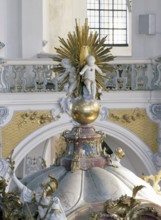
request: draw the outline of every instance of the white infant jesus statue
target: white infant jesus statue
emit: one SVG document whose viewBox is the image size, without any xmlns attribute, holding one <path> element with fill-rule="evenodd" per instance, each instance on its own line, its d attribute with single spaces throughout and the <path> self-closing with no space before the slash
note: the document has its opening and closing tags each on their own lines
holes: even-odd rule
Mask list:
<svg viewBox="0 0 161 220">
<path fill-rule="evenodd" d="M 87 62 L 87 63 L 83 68 L 80 73 L 80 75 L 84 75 L 84 78 L 83 76 L 85 86 L 88 93 L 89 94 L 85 95 L 85 98 L 90 97 L 93 99 L 95 99 L 96 93 L 96 78 L 95 71 L 96 71 L 103 76 L 106 76 L 106 74 L 102 72 L 102 71 L 95 63 L 95 57 L 91 55 L 89 55 L 86 60 Z"/>
</svg>

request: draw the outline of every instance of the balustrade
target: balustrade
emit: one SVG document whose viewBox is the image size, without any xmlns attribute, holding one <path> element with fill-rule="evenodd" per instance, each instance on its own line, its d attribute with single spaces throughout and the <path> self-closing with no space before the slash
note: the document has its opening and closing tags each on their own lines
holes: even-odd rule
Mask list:
<svg viewBox="0 0 161 220">
<path fill-rule="evenodd" d="M 54 92 L 62 91 L 58 84 L 57 79 L 57 73 L 53 71 L 53 66 L 57 64 L 51 60 L 38 59 L 32 60 L 1 60 L 0 69 L 0 92 L 4 93 L 34 92 Z M 134 90 L 132 91 L 141 90 L 161 90 L 161 59 L 151 60 L 138 60 L 130 59 L 128 60 L 115 60 L 109 63 L 113 66 L 113 72 L 107 72 L 108 80 L 106 79 L 105 83 L 110 90 Z"/>
</svg>

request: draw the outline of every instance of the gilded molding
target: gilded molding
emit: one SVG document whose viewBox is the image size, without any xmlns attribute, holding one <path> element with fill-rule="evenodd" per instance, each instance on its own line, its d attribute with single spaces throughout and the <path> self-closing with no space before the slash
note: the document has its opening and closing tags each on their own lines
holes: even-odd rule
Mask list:
<svg viewBox="0 0 161 220">
<path fill-rule="evenodd" d="M 152 185 L 152 186 L 157 193 L 161 195 L 161 190 L 160 186 L 161 180 L 161 169 L 156 175 L 142 176 L 142 179 L 147 182 L 151 185 Z"/>
<path fill-rule="evenodd" d="M 109 116 L 108 120 L 110 120 L 126 128 L 137 135 L 143 141 L 150 147 L 153 152 L 157 152 L 158 148 L 158 125 L 149 118 L 147 114 L 145 109 L 140 109 L 136 108 L 134 109 L 109 109 Z"/>
<path fill-rule="evenodd" d="M 119 199 L 115 200 L 107 200 L 104 204 L 104 206 L 102 212 L 96 212 L 92 213 L 89 219 L 90 220 L 99 220 L 109 218 L 115 220 L 129 220 L 144 219 L 144 217 L 154 217 L 159 220 L 161 216 L 160 208 L 156 205 L 154 203 L 150 203 L 147 201 L 136 199 L 136 195 L 144 186 L 141 185 L 133 187 L 133 191 L 132 196 L 122 195 Z"/>
</svg>

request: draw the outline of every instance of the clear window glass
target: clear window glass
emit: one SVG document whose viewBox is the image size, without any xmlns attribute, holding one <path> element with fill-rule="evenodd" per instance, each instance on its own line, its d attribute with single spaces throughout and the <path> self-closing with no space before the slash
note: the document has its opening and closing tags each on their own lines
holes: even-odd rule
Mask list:
<svg viewBox="0 0 161 220">
<path fill-rule="evenodd" d="M 131 23 L 130 18 L 131 18 L 129 10 L 127 3 L 127 0 L 87 0 L 87 15 L 88 19 L 89 27 L 92 31 L 97 31 L 99 34 L 100 39 L 105 36 L 107 36 L 106 45 L 114 47 L 125 48 L 127 52 L 127 48 L 131 48 L 130 44 L 131 44 L 130 40 L 131 30 L 130 25 Z M 131 54 L 126 52 L 125 56 L 126 55 L 130 55 Z"/>
</svg>

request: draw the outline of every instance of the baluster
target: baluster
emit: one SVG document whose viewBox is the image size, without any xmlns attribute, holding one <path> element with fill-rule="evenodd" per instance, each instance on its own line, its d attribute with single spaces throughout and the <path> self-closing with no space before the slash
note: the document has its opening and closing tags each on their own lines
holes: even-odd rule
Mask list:
<svg viewBox="0 0 161 220">
<path fill-rule="evenodd" d="M 46 87 L 47 90 L 55 90 L 56 88 L 55 81 L 53 79 L 53 66 L 48 66 L 47 70 L 46 71 L 47 86 Z"/>
<path fill-rule="evenodd" d="M 152 85 L 153 75 L 152 64 L 151 63 L 147 65 L 147 69 L 146 74 L 148 78 L 147 89 L 150 90 L 152 89 Z"/>
<path fill-rule="evenodd" d="M 126 71 L 125 67 L 127 66 L 125 65 L 117 65 L 116 72 L 117 76 L 116 74 L 116 77 L 114 77 L 114 82 L 116 91 L 117 90 L 121 90 L 119 89 L 123 90 L 126 90 L 127 82 L 127 77 L 125 75 Z"/>
<path fill-rule="evenodd" d="M 16 92 L 21 92 L 19 91 L 24 92 L 26 91 L 26 78 L 24 76 L 26 69 L 27 68 L 23 65 L 19 65 L 21 66 L 13 66 L 12 69 L 15 74 L 14 81 L 15 85 L 13 86 L 15 87 L 14 90 Z"/>
<path fill-rule="evenodd" d="M 156 82 L 158 78 L 158 74 L 159 74 L 157 70 L 157 65 L 159 64 L 153 63 L 152 64 L 152 70 L 153 76 L 151 84 L 152 90 L 156 90 L 158 87 L 156 84 Z"/>
<path fill-rule="evenodd" d="M 55 91 L 60 91 L 58 86 L 57 77 L 57 73 L 53 71 L 53 64 L 36 64 L 34 65 L 29 63 L 28 66 L 24 65 L 19 65 L 23 62 L 17 62 L 16 65 L 2 64 L 0 62 L 0 92 L 25 92 L 30 91 L 35 92 L 40 91 L 38 92 Z M 131 63 L 127 65 L 125 60 L 125 64 L 121 62 L 121 64 L 111 64 L 114 68 L 113 72 L 107 72 L 107 76 L 109 76 L 109 80 L 105 80 L 104 82 L 108 88 L 118 90 L 130 90 L 128 89 L 137 90 L 157 90 L 161 89 L 161 64 L 160 60 L 150 63 L 149 61 L 144 63 L 134 64 Z"/>
<path fill-rule="evenodd" d="M 33 68 L 33 72 L 35 73 L 34 82 L 35 89 L 36 93 L 38 91 L 46 91 L 46 89 L 47 79 L 46 79 L 44 67 L 46 66 L 43 65 L 34 65 Z"/>
<path fill-rule="evenodd" d="M 52 81 L 55 87 L 55 91 L 58 92 L 59 90 L 58 82 L 57 77 L 58 79 L 58 73 L 54 72 L 54 77 Z"/>
<path fill-rule="evenodd" d="M 4 74 L 4 66 L 0 65 L 0 92 L 5 92 L 7 87 L 6 83 L 5 85 Z"/>
<path fill-rule="evenodd" d="M 143 65 L 136 64 L 135 67 L 135 74 L 136 72 L 135 79 L 135 84 L 134 82 L 135 86 L 135 90 L 146 90 L 147 85 L 148 81 L 148 77 L 146 76 L 147 66 L 146 64 L 141 64 Z"/>
<path fill-rule="evenodd" d="M 135 77 L 136 79 L 136 75 L 135 64 L 132 64 L 131 67 L 131 89 L 134 90 L 135 90 L 136 86 L 136 84 L 135 81 L 136 83 Z"/>
<path fill-rule="evenodd" d="M 153 83 L 154 89 L 161 89 L 161 63 L 160 63 L 156 65 L 156 70 L 155 81 Z"/>
<path fill-rule="evenodd" d="M 13 75 L 11 74 L 13 73 L 9 74 L 9 71 L 10 67 L 9 66 L 5 66 L 4 69 L 3 73 L 4 81 L 6 88 L 5 87 L 5 92 L 11 92 L 11 91 L 10 76 Z"/>
<path fill-rule="evenodd" d="M 126 87 L 128 90 L 131 89 L 131 80 L 132 66 L 131 64 L 126 64 L 124 70 L 125 73 L 124 74 L 125 77 L 127 77 L 127 80 Z"/>
<path fill-rule="evenodd" d="M 43 71 L 43 86 L 42 91 L 46 91 L 47 89 L 47 83 L 50 82 L 51 72 L 48 66 L 47 65 L 43 65 L 44 70 Z"/>
</svg>

